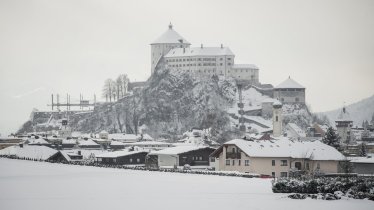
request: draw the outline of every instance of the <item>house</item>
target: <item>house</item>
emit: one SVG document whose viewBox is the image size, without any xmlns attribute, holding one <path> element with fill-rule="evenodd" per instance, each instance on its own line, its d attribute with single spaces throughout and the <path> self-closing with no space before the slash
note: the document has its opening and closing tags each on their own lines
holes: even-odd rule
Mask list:
<svg viewBox="0 0 374 210">
<path fill-rule="evenodd" d="M 210 147 L 202 146 L 180 146 L 176 147 L 172 147 L 157 151 L 150 152 L 147 158 L 146 166 L 151 168 L 166 167 L 183 166 L 187 164 L 191 166 L 209 166 L 209 156 L 215 149 Z"/>
<path fill-rule="evenodd" d="M 46 146 L 50 147 L 51 145 L 51 144 L 42 138 L 38 136 L 32 136 L 32 137 L 27 139 L 25 142 L 25 144 L 39 146 Z"/>
<path fill-rule="evenodd" d="M 20 144 L 22 142 L 23 142 L 22 138 L 10 137 L 0 137 L 0 150 L 10 146 L 12 146 Z"/>
<path fill-rule="evenodd" d="M 111 140 L 119 141 L 125 143 L 137 142 L 138 141 L 141 139 L 141 135 L 130 134 L 120 133 L 112 133 L 114 134 L 109 134 L 108 139 Z"/>
<path fill-rule="evenodd" d="M 73 149 L 77 144 L 77 140 L 71 139 L 63 139 L 61 145 L 62 149 Z"/>
<path fill-rule="evenodd" d="M 148 153 L 148 151 L 144 150 L 132 151 L 125 150 L 121 151 L 109 152 L 95 156 L 98 163 L 108 164 L 115 165 L 141 165 L 145 164 L 145 160 Z"/>
<path fill-rule="evenodd" d="M 125 144 L 121 142 L 117 141 L 114 141 L 114 140 L 110 142 L 110 149 L 115 150 L 123 150 L 125 148 Z"/>
<path fill-rule="evenodd" d="M 89 140 L 82 140 L 77 143 L 79 143 L 79 147 L 83 149 L 100 149 L 101 147 L 100 145 L 95 142 L 91 139 L 87 139 Z"/>
<path fill-rule="evenodd" d="M 125 143 L 124 145 L 133 147 L 134 146 L 146 149 L 157 150 L 166 149 L 164 148 L 172 147 L 172 144 L 170 143 L 154 141 L 138 141 L 140 142 L 129 143 Z"/>
<path fill-rule="evenodd" d="M 357 157 L 350 161 L 352 163 L 353 169 L 354 172 L 360 174 L 374 174 L 374 158 L 373 156 L 370 156 L 366 157 Z"/>
<path fill-rule="evenodd" d="M 59 151 L 55 150 L 46 146 L 32 145 L 25 145 L 21 144 L 19 145 L 11 146 L 4 149 L 0 150 L 0 156 L 9 156 L 13 157 L 29 159 L 42 160 L 46 160 Z"/>
<path fill-rule="evenodd" d="M 83 160 L 83 156 L 81 153 L 81 151 L 73 152 L 75 151 L 65 151 L 61 150 L 59 151 L 47 159 L 47 161 L 56 162 L 68 162 L 81 161 Z"/>
<path fill-rule="evenodd" d="M 280 100 L 283 104 L 287 104 L 287 103 L 291 104 L 296 103 L 305 104 L 305 87 L 304 87 L 289 77 L 289 78 L 284 81 L 280 84 L 278 86 L 274 87 L 274 98 Z"/>
<path fill-rule="evenodd" d="M 310 142 L 298 141 L 294 141 L 284 137 L 280 137 L 273 140 L 251 140 L 235 139 L 225 143 L 211 154 L 212 159 L 210 160 L 215 162 L 215 169 L 223 171 L 237 171 L 247 173 L 253 173 L 277 177 L 288 177 L 290 172 L 309 173 L 337 173 L 338 171 L 339 161 L 344 160 L 344 156 L 334 148 L 322 143 L 319 141 Z"/>
</svg>

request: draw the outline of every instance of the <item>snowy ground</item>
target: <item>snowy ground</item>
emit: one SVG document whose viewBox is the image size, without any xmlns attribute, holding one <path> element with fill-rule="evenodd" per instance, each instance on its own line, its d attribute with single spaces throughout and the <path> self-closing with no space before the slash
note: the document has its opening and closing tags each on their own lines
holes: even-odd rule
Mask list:
<svg viewBox="0 0 374 210">
<path fill-rule="evenodd" d="M 329 201 L 308 199 L 304 200 L 293 200 L 286 198 L 286 194 L 272 194 L 270 180 L 266 179 L 212 176 L 185 174 L 138 171 L 57 164 L 6 159 L 0 158 L 0 209 L 8 210 L 17 209 L 39 210 L 76 209 L 98 210 L 111 209 L 210 209 L 218 210 L 239 209 L 269 209 L 306 210 L 311 209 L 315 210 L 332 209 L 373 209 L 374 202 L 366 200 L 349 200 Z"/>
</svg>

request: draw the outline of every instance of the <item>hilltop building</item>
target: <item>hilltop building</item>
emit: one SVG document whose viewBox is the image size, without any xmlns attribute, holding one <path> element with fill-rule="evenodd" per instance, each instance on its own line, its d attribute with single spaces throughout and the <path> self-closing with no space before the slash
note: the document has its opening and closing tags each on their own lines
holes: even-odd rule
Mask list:
<svg viewBox="0 0 374 210">
<path fill-rule="evenodd" d="M 301 85 L 289 77 L 289 78 L 274 88 L 274 98 L 275 98 L 279 100 L 283 103 L 298 103 L 305 104 L 305 87 Z"/>
<path fill-rule="evenodd" d="M 177 70 L 182 70 L 190 73 L 195 76 L 202 76 L 204 75 L 209 76 L 218 75 L 226 77 L 231 77 L 236 79 L 250 82 L 252 84 L 259 84 L 259 70 L 257 66 L 253 64 L 235 64 L 235 55 L 229 48 L 222 45 L 219 47 L 205 47 L 202 45 L 199 47 L 190 47 L 191 44 L 174 30 L 172 25 L 170 23 L 168 30 L 157 39 L 151 43 L 151 72 L 153 73 L 158 65 L 166 65 L 168 69 Z"/>
</svg>

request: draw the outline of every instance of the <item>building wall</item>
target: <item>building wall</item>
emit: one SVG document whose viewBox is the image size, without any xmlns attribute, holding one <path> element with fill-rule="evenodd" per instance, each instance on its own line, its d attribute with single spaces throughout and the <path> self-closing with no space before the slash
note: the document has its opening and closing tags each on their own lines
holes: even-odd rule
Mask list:
<svg viewBox="0 0 374 210">
<path fill-rule="evenodd" d="M 173 44 L 152 44 L 151 47 L 151 71 L 152 75 L 158 62 L 160 58 L 161 57 L 167 54 L 171 49 L 176 48 L 181 48 L 183 47 L 188 48 L 190 44 L 184 43 L 175 43 Z"/>
<path fill-rule="evenodd" d="M 273 105 L 273 116 L 272 120 L 273 124 L 273 135 L 274 137 L 278 137 L 282 135 L 282 107 L 280 106 L 274 107 Z"/>
<path fill-rule="evenodd" d="M 287 157 L 251 157 L 247 156 L 244 152 L 240 152 L 240 158 L 228 158 L 226 155 L 226 151 L 231 152 L 234 147 L 237 152 L 238 147 L 234 145 L 228 145 L 227 147 L 223 147 L 223 152 L 220 153 L 219 158 L 215 160 L 218 161 L 218 167 L 216 167 L 216 170 L 227 171 L 236 171 L 246 173 L 252 173 L 272 176 L 274 171 L 275 177 L 281 177 L 281 172 L 286 172 L 288 177 L 291 168 L 296 168 L 296 162 L 300 163 L 300 170 L 307 170 L 311 173 L 317 170 L 319 162 L 319 171 L 323 173 L 338 173 L 338 161 L 316 161 L 310 160 L 303 158 L 295 159 Z M 281 165 L 283 159 L 287 161 L 287 165 Z M 245 166 L 245 160 L 249 160 L 249 166 Z M 230 160 L 230 165 L 226 165 L 226 160 Z M 274 159 L 275 165 L 272 164 Z M 233 166 L 233 159 L 235 164 Z M 238 164 L 240 159 L 240 165 Z"/>
<path fill-rule="evenodd" d="M 168 68 L 174 70 L 181 70 L 186 71 L 196 76 L 205 75 L 207 76 L 220 75 L 227 77 L 232 77 L 236 79 L 248 80 L 253 84 L 259 84 L 259 70 L 252 68 L 233 68 L 235 56 L 229 55 L 212 56 L 185 56 L 169 57 L 165 58 Z"/>
<path fill-rule="evenodd" d="M 259 82 L 259 71 L 258 69 L 244 68 L 235 68 L 237 67 L 226 70 L 228 71 L 226 75 L 234 78 L 240 80 L 245 80 L 250 81 L 251 84 L 258 84 Z"/>
<path fill-rule="evenodd" d="M 372 163 L 353 163 L 354 172 L 360 174 L 374 174 L 374 164 Z"/>
<path fill-rule="evenodd" d="M 305 89 L 274 89 L 274 97 L 283 103 L 305 103 Z"/>
<path fill-rule="evenodd" d="M 98 158 L 98 162 L 105 163 L 103 164 L 121 165 L 134 165 L 145 164 L 145 158 L 147 154 L 147 152 L 142 152 L 136 154 L 125 156 L 113 158 L 112 157 L 108 158 L 102 157 L 104 158 Z"/>
<path fill-rule="evenodd" d="M 262 111 L 261 113 L 262 117 L 267 118 L 269 118 L 273 116 L 273 102 L 263 102 L 261 106 L 262 107 Z"/>
<path fill-rule="evenodd" d="M 200 149 L 195 151 L 191 151 L 186 153 L 179 154 L 179 166 L 183 166 L 186 164 L 190 165 L 191 166 L 209 166 L 209 155 L 216 149 L 208 148 L 203 148 L 205 149 Z"/>
<path fill-rule="evenodd" d="M 337 122 L 336 126 L 337 128 L 337 132 L 340 137 L 341 137 L 340 140 L 341 143 L 349 143 L 351 140 L 351 129 L 352 123 L 350 122 Z"/>
<path fill-rule="evenodd" d="M 161 154 L 157 155 L 158 157 L 158 166 L 161 167 L 168 166 L 172 166 L 177 165 L 178 161 L 179 163 L 179 159 L 178 155 L 166 155 Z"/>
</svg>

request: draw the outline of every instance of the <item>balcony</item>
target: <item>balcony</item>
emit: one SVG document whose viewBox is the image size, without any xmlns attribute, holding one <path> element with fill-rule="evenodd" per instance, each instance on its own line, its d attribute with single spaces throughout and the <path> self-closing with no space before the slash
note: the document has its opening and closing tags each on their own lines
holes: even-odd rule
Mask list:
<svg viewBox="0 0 374 210">
<path fill-rule="evenodd" d="M 241 153 L 239 152 L 240 153 L 234 152 L 236 153 L 230 152 L 226 152 L 226 159 L 241 159 Z"/>
</svg>

